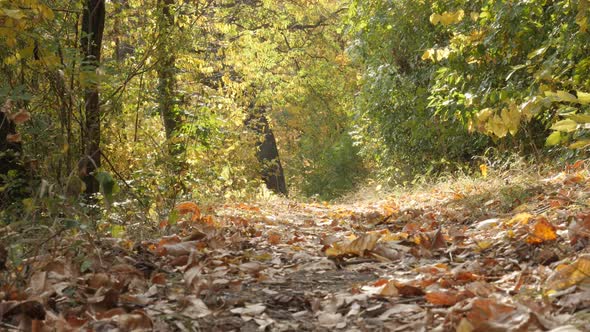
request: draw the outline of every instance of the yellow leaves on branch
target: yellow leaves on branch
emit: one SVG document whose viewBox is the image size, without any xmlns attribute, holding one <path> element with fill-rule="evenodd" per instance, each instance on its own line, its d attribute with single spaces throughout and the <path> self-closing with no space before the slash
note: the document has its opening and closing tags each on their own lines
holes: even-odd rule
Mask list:
<svg viewBox="0 0 590 332">
<path fill-rule="evenodd" d="M 588 31 L 588 14 L 590 10 L 590 1 L 588 0 L 579 0 L 578 7 L 578 12 L 575 18 L 576 24 L 578 24 L 580 32 L 584 33 Z"/>
<path fill-rule="evenodd" d="M 499 138 L 503 138 L 509 133 L 514 137 L 518 131 L 523 115 L 521 110 L 516 104 L 512 104 L 507 108 L 503 108 L 499 113 L 490 108 L 485 108 L 478 112 L 476 116 L 476 120 L 479 130 L 484 132 L 487 134 L 492 134 Z"/>
<path fill-rule="evenodd" d="M 448 58 L 451 52 L 450 48 L 448 47 L 444 47 L 446 48 L 439 48 L 437 49 L 433 48 L 426 50 L 423 54 L 421 58 L 423 60 L 430 60 L 434 62 L 436 61 L 440 61 Z"/>
<path fill-rule="evenodd" d="M 447 26 L 461 22 L 465 15 L 465 11 L 461 9 L 453 12 L 443 12 L 442 14 L 438 14 L 434 13 L 430 16 L 430 22 L 434 25 L 440 24 L 444 26 Z"/>
</svg>

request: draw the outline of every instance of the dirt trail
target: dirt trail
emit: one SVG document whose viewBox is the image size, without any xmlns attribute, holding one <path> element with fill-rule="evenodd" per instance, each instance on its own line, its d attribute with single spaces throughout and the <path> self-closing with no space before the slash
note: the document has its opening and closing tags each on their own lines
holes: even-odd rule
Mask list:
<svg viewBox="0 0 590 332">
<path fill-rule="evenodd" d="M 579 173 L 563 173 L 551 178 L 524 186 L 508 186 L 485 192 L 476 186 L 459 191 L 434 188 L 427 192 L 353 205 L 307 204 L 283 201 L 260 204 L 231 204 L 200 212 L 197 204 L 189 202 L 178 205 L 179 222 L 165 227 L 170 235 L 151 240 L 131 241 L 124 238 L 81 238 L 79 233 L 65 234 L 49 253 L 26 262 L 28 274 L 22 279 L 2 288 L 0 308 L 1 326 L 6 329 L 71 331 L 80 329 L 95 331 L 527 331 L 590 331 L 590 208 L 590 190 L 586 177 Z"/>
</svg>

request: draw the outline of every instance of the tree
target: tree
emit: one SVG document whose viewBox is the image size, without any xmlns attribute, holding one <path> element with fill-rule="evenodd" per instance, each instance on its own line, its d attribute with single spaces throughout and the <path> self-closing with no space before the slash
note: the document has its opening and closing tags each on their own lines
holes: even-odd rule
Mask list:
<svg viewBox="0 0 590 332">
<path fill-rule="evenodd" d="M 21 196 L 21 192 L 23 188 L 24 169 L 20 161 L 20 156 L 22 152 L 22 146 L 19 139 L 16 130 L 15 122 L 10 117 L 12 106 L 12 102 L 8 99 L 0 109 L 0 188 L 3 188 L 0 192 L 0 208 L 5 208 L 17 198 Z"/>
<path fill-rule="evenodd" d="M 96 78 L 98 66 L 100 65 L 103 34 L 105 22 L 105 0 L 87 0 L 83 11 L 82 22 L 82 31 L 80 43 L 82 50 L 83 59 L 81 71 L 90 77 L 84 83 L 86 86 L 84 94 L 85 122 L 83 134 L 85 145 L 85 151 L 79 166 L 79 170 L 82 178 L 86 186 L 86 194 L 91 195 L 99 191 L 99 184 L 93 173 L 101 166 L 101 152 L 100 148 L 101 136 L 101 117 L 98 79 Z"/>
<path fill-rule="evenodd" d="M 169 150 L 172 155 L 177 155 L 184 151 L 184 145 L 173 141 L 173 139 L 178 132 L 182 123 L 182 120 L 176 106 L 177 103 L 176 98 L 177 87 L 176 78 L 176 71 L 175 40 L 172 36 L 174 32 L 174 25 L 173 0 L 158 0 L 158 46 L 157 55 L 159 64 L 157 68 L 158 79 L 159 109 L 162 119 L 168 144 Z"/>
<path fill-rule="evenodd" d="M 287 196 L 288 192 L 282 165 L 280 159 L 275 137 L 266 116 L 266 108 L 253 106 L 250 109 L 250 113 L 246 119 L 246 124 L 259 138 L 256 144 L 256 155 L 261 167 L 260 174 L 267 188 L 279 194 Z"/>
</svg>

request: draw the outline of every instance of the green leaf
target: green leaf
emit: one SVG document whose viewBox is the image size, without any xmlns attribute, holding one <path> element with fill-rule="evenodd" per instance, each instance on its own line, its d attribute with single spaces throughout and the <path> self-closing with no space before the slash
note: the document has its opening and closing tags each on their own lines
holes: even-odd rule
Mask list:
<svg viewBox="0 0 590 332">
<path fill-rule="evenodd" d="M 573 95 L 568 92 L 564 91 L 557 91 L 557 96 L 559 99 L 560 100 L 566 102 L 578 103 L 579 102 L 577 98 Z"/>
<path fill-rule="evenodd" d="M 173 209 L 169 214 L 168 217 L 168 224 L 170 225 L 174 225 L 178 222 L 179 218 L 179 212 L 177 209 Z"/>
<path fill-rule="evenodd" d="M 531 52 L 527 55 L 528 60 L 529 59 L 531 59 L 537 56 L 545 53 L 548 48 L 549 47 L 543 47 Z"/>
<path fill-rule="evenodd" d="M 557 122 L 550 128 L 553 130 L 555 130 L 563 132 L 572 132 L 576 130 L 578 125 L 574 120 L 569 119 L 565 119 Z"/>
<path fill-rule="evenodd" d="M 93 264 L 91 260 L 85 260 L 81 263 L 80 268 L 80 272 L 82 273 L 86 273 L 84 272 L 90 271 L 91 268 Z"/>
<path fill-rule="evenodd" d="M 95 176 L 96 180 L 99 182 L 101 191 L 108 203 L 112 203 L 113 199 L 113 195 L 118 191 L 118 187 L 115 181 L 109 173 L 105 172 L 98 172 Z"/>
<path fill-rule="evenodd" d="M 61 222 L 63 225 L 65 229 L 70 229 L 77 228 L 80 226 L 80 222 L 78 220 L 70 219 L 62 219 Z"/>
<path fill-rule="evenodd" d="M 560 144 L 561 140 L 561 134 L 559 131 L 555 131 L 547 137 L 545 144 L 547 146 L 554 146 Z"/>
<path fill-rule="evenodd" d="M 125 227 L 120 225 L 112 225 L 110 229 L 110 230 L 112 237 L 117 238 L 123 238 L 123 237 L 125 233 Z"/>
<path fill-rule="evenodd" d="M 14 19 L 19 20 L 27 16 L 20 10 L 18 9 L 2 9 L 2 12 L 7 16 Z"/>
<path fill-rule="evenodd" d="M 590 145 L 590 139 L 585 139 L 574 142 L 570 145 L 569 146 L 570 149 L 579 149 L 587 147 Z"/>
<path fill-rule="evenodd" d="M 582 124 L 586 123 L 590 123 L 590 114 L 569 114 L 564 116 L 574 121 L 577 123 L 582 123 Z"/>
<path fill-rule="evenodd" d="M 583 92 L 579 91 L 577 91 L 577 94 L 579 103 L 583 104 L 585 105 L 590 104 L 590 93 Z"/>
</svg>

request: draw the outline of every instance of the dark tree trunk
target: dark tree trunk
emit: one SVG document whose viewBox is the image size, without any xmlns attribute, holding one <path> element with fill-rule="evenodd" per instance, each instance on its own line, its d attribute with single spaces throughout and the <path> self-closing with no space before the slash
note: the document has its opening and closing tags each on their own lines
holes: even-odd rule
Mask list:
<svg viewBox="0 0 590 332">
<path fill-rule="evenodd" d="M 100 167 L 101 163 L 100 143 L 101 127 L 100 118 L 99 89 L 98 84 L 91 81 L 85 91 L 85 127 L 83 133 L 83 141 L 85 145 L 85 154 L 82 159 L 80 165 L 80 174 L 86 186 L 86 194 L 90 195 L 99 192 L 99 185 L 93 174 L 96 169 Z M 105 0 L 86 0 L 86 5 L 83 12 L 82 25 L 81 45 L 83 57 L 82 68 L 83 71 L 96 71 L 100 63 L 102 42 L 105 20 Z"/>
<path fill-rule="evenodd" d="M 158 0 L 158 6 L 160 9 L 160 14 L 158 27 L 159 31 L 160 44 L 158 48 L 159 55 L 158 78 L 159 106 L 167 140 L 171 140 L 176 134 L 181 125 L 181 117 L 175 108 L 176 102 L 176 75 L 174 46 L 172 35 L 174 24 L 174 16 L 170 8 L 174 2 L 173 0 Z M 169 150 L 172 155 L 180 155 L 184 150 L 183 145 L 176 142 L 169 142 Z"/>
<path fill-rule="evenodd" d="M 24 177 L 24 169 L 20 161 L 20 155 L 22 151 L 22 146 L 20 142 L 12 142 L 8 139 L 9 135 L 15 135 L 16 131 L 15 124 L 8 118 L 7 113 L 3 112 L 9 110 L 0 110 L 0 187 L 4 187 L 4 190 L 0 191 L 0 209 L 7 207 L 11 203 L 20 198 L 24 183 L 14 183 L 14 181 L 21 181 Z M 9 176 L 9 171 L 13 171 L 15 176 Z M 12 182 L 7 186 L 7 182 Z"/>
<path fill-rule="evenodd" d="M 253 111 L 246 120 L 246 125 L 252 130 L 261 138 L 256 144 L 257 150 L 256 154 L 261 166 L 261 176 L 267 187 L 269 189 L 279 194 L 288 195 L 288 192 L 282 166 L 280 161 L 279 154 L 275 138 L 266 116 L 264 109 Z"/>
</svg>

